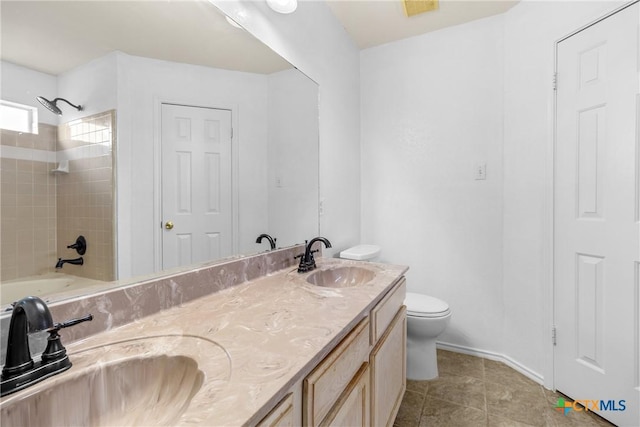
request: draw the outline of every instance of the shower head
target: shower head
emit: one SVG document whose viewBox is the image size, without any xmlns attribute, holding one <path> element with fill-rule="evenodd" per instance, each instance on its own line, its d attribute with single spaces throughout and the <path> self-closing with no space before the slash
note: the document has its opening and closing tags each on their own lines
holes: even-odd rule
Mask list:
<svg viewBox="0 0 640 427">
<path fill-rule="evenodd" d="M 37 96 L 36 99 L 44 106 L 49 110 L 55 114 L 62 115 L 62 111 L 60 109 L 57 105 L 57 101 L 63 101 L 75 108 L 79 111 L 82 111 L 82 106 L 78 105 L 74 105 L 65 99 L 61 98 L 56 98 L 52 101 L 49 100 L 41 96 Z"/>
</svg>

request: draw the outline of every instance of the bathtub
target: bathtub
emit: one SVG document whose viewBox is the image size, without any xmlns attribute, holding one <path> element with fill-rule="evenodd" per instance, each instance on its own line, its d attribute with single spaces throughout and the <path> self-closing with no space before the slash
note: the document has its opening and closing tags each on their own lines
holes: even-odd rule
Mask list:
<svg viewBox="0 0 640 427">
<path fill-rule="evenodd" d="M 107 282 L 59 273 L 46 273 L 48 274 L 38 275 L 2 282 L 0 285 L 0 304 L 3 308 L 7 305 L 26 296 L 37 296 L 48 302 L 55 296 L 59 294 L 66 294 L 81 289 L 103 284 Z"/>
</svg>

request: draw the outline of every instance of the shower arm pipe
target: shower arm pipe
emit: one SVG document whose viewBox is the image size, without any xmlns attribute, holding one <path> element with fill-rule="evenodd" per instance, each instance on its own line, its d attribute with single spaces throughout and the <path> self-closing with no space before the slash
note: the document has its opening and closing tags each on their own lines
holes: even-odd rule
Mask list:
<svg viewBox="0 0 640 427">
<path fill-rule="evenodd" d="M 82 111 L 82 106 L 80 105 L 75 105 L 63 98 L 56 98 L 51 102 L 54 104 L 58 101 L 63 101 L 75 108 L 79 111 Z"/>
</svg>

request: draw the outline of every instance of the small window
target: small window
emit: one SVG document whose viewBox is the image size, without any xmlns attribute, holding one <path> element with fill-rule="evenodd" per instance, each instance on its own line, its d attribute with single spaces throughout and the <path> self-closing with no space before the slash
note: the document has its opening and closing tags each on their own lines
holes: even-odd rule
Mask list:
<svg viewBox="0 0 640 427">
<path fill-rule="evenodd" d="M 38 111 L 36 107 L 25 105 L 3 100 L 0 100 L 0 128 L 20 132 L 38 134 Z"/>
</svg>

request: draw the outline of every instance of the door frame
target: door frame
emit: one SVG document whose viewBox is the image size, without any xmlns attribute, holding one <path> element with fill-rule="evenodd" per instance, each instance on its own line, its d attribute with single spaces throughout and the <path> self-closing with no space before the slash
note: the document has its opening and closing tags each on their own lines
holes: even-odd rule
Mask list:
<svg viewBox="0 0 640 427">
<path fill-rule="evenodd" d="M 555 391 L 555 346 L 552 340 L 552 335 L 555 322 L 555 294 L 554 271 L 554 241 L 555 229 L 554 216 L 555 208 L 554 203 L 557 130 L 557 92 L 555 88 L 555 78 L 558 68 L 558 53 L 559 43 L 583 31 L 640 1 L 640 0 L 632 0 L 590 21 L 584 25 L 568 33 L 555 41 L 553 51 L 553 72 L 549 75 L 554 76 L 549 99 L 549 104 L 551 113 L 548 118 L 549 135 L 547 145 L 547 162 L 545 170 L 545 207 L 543 253 L 543 267 L 545 284 L 543 298 L 547 303 L 545 307 L 544 330 L 544 336 L 549 337 L 544 348 L 544 386 Z M 638 102 L 640 103 L 640 96 L 637 95 Z M 637 125 L 637 134 L 640 132 Z M 636 352 L 640 351 L 636 347 Z M 636 376 L 640 375 L 637 371 Z"/>
<path fill-rule="evenodd" d="M 214 109 L 230 111 L 232 132 L 231 137 L 232 186 L 231 190 L 232 194 L 232 250 L 234 254 L 238 252 L 239 226 L 239 140 L 239 128 L 238 124 L 239 108 L 238 104 L 224 103 L 213 103 L 208 100 L 198 99 L 179 99 L 154 96 L 153 103 L 153 121 L 154 125 L 153 134 L 154 193 L 153 198 L 154 202 L 154 224 L 157 224 L 153 238 L 154 250 L 154 269 L 156 273 L 162 271 L 162 241 L 163 235 L 162 220 L 162 130 L 162 104 L 168 104 L 189 107 Z"/>
</svg>

